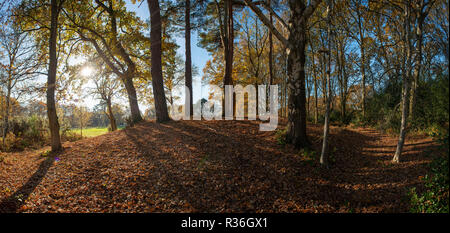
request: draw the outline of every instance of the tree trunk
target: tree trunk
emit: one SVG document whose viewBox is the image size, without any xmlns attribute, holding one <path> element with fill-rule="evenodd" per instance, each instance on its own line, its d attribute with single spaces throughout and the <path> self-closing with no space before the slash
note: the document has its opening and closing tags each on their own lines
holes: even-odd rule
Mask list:
<svg viewBox="0 0 450 233">
<path fill-rule="evenodd" d="M 301 16 L 300 12 L 303 12 L 301 1 L 291 1 L 290 5 L 292 14 L 290 21 L 292 26 L 288 41 L 295 46 L 289 49 L 288 54 L 288 73 L 289 77 L 288 92 L 288 126 L 286 140 L 297 148 L 302 148 L 310 145 L 306 132 L 306 109 L 305 76 L 305 49 L 307 41 L 306 34 L 307 25 L 305 21 L 301 20 Z"/>
<path fill-rule="evenodd" d="M 273 84 L 273 35 L 271 31 L 269 29 L 269 85 L 274 85 Z M 272 12 L 270 12 L 269 15 L 269 19 L 271 24 L 273 24 L 273 19 Z M 271 7 L 271 0 L 268 0 L 268 6 Z M 270 86 L 269 87 L 270 90 Z"/>
<path fill-rule="evenodd" d="M 81 137 L 83 137 L 83 116 L 84 118 L 83 113 L 83 109 L 84 108 L 80 107 L 80 129 Z"/>
<path fill-rule="evenodd" d="M 317 83 L 317 79 L 315 76 L 314 81 L 314 90 L 315 88 L 314 92 L 315 104 L 314 102 L 315 106 L 313 107 L 315 107 L 314 116 L 314 123 L 317 124 L 318 122 L 318 90 Z"/>
<path fill-rule="evenodd" d="M 193 116 L 193 102 L 192 81 L 192 71 L 191 50 L 191 34 L 190 13 L 190 0 L 186 0 L 185 24 L 185 47 L 186 49 L 185 54 L 186 58 L 185 63 L 185 86 L 188 88 L 189 92 L 189 96 L 185 95 L 185 108 L 189 108 L 189 116 Z"/>
<path fill-rule="evenodd" d="M 155 110 L 156 114 L 157 122 L 164 122 L 170 120 L 168 113 L 166 99 L 164 91 L 164 86 L 162 72 L 161 56 L 162 52 L 161 45 L 161 36 L 162 31 L 161 24 L 161 20 L 159 2 L 158 0 L 147 0 L 149 8 L 151 21 L 151 31 L 150 35 L 151 43 L 151 70 L 152 82 L 155 104 Z"/>
<path fill-rule="evenodd" d="M 329 158 L 328 150 L 328 146 L 329 124 L 330 107 L 331 97 L 331 76 L 330 78 L 331 72 L 331 40 L 332 42 L 331 35 L 331 10 L 332 8 L 330 0 L 328 0 L 327 13 L 327 24 L 328 22 L 327 30 L 328 48 L 327 52 L 328 52 L 327 62 L 326 89 L 323 93 L 327 93 L 325 117 L 324 128 L 323 142 L 321 154 L 320 159 L 320 164 L 324 166 L 328 166 L 328 156 Z"/>
<path fill-rule="evenodd" d="M 338 74 L 337 76 L 339 81 L 340 89 L 340 98 L 341 118 L 342 122 L 345 123 L 346 121 L 346 89 L 347 83 L 345 75 L 345 60 L 344 58 L 345 54 L 342 48 L 342 44 L 339 44 L 337 48 L 336 65 L 338 70 Z"/>
<path fill-rule="evenodd" d="M 233 18 L 233 9 L 232 0 L 227 0 L 226 3 L 226 16 L 227 22 L 226 21 L 227 28 L 226 26 L 227 35 L 225 55 L 225 67 L 226 65 L 225 70 L 224 85 L 233 85 L 232 75 L 233 65 L 233 55 L 234 39 Z"/>
<path fill-rule="evenodd" d="M 414 68 L 412 81 L 410 98 L 409 109 L 409 117 L 411 120 L 414 119 L 414 108 L 416 101 L 416 92 L 418 85 L 422 62 L 422 48 L 423 34 L 422 30 L 423 26 L 424 15 L 420 15 L 416 31 L 417 42 L 416 55 L 416 63 Z"/>
<path fill-rule="evenodd" d="M 259 116 L 259 106 L 258 108 L 259 100 L 258 85 L 257 81 L 256 83 L 255 81 L 256 98 L 256 103 L 255 101 L 256 105 L 256 116 Z"/>
<path fill-rule="evenodd" d="M 133 122 L 135 123 L 141 121 L 142 119 L 139 108 L 137 97 L 136 90 L 133 83 L 132 78 L 133 77 L 124 77 L 123 80 L 125 88 L 127 92 L 128 100 L 130 105 L 131 117 Z"/>
<path fill-rule="evenodd" d="M 310 85 L 311 85 L 308 77 L 305 78 L 306 84 L 306 96 L 307 94 L 306 103 L 306 114 L 308 118 L 310 115 L 310 98 L 311 94 L 310 91 L 311 93 Z"/>
<path fill-rule="evenodd" d="M 360 11 L 359 2 L 358 3 L 358 8 L 357 12 L 358 16 L 358 24 L 360 44 L 361 64 L 361 75 L 362 81 L 361 79 L 362 99 L 362 111 L 363 119 L 365 118 L 366 112 L 366 108 L 365 104 L 366 100 L 366 91 L 365 86 L 366 88 L 365 82 L 366 84 L 365 69 L 365 64 L 366 66 L 365 59 L 365 54 L 363 26 L 361 21 L 362 16 Z"/>
<path fill-rule="evenodd" d="M 313 76 L 314 94 L 314 123 L 317 124 L 318 120 L 318 108 L 317 91 L 317 81 L 316 79 L 317 77 L 315 63 L 314 50 L 312 45 L 310 43 L 311 48 L 312 58 L 312 64 Z"/>
<path fill-rule="evenodd" d="M 5 102 L 4 115 L 3 131 L 2 144 L 4 148 L 5 146 L 5 142 L 7 134 L 9 130 L 9 113 L 10 105 L 11 87 L 11 74 L 8 74 L 8 76 L 7 93 Z"/>
<path fill-rule="evenodd" d="M 111 99 L 108 99 L 106 100 L 107 104 L 108 116 L 110 120 L 110 123 L 111 131 L 115 131 L 117 130 L 117 126 L 116 121 L 114 115 L 112 111 L 112 106 Z"/>
<path fill-rule="evenodd" d="M 55 152 L 61 150 L 62 148 L 59 130 L 60 128 L 59 124 L 56 110 L 55 95 L 56 84 L 57 62 L 57 56 L 56 52 L 57 46 L 58 17 L 59 13 L 58 4 L 58 0 L 51 0 L 51 22 L 49 44 L 49 64 L 47 86 L 47 113 L 49 121 L 49 125 L 51 137 L 51 150 Z"/>
<path fill-rule="evenodd" d="M 225 62 L 224 85 L 224 91 L 226 85 L 233 85 L 232 73 L 233 67 L 233 56 L 234 40 L 233 17 L 233 0 L 226 0 L 225 5 L 225 22 L 226 26 L 225 31 L 225 39 L 224 54 Z M 222 117 L 225 117 L 225 98 L 223 98 L 222 103 Z M 234 114 L 235 106 L 234 102 L 235 98 L 235 94 L 233 92 L 233 112 Z"/>
<path fill-rule="evenodd" d="M 401 126 L 400 131 L 399 138 L 395 154 L 392 161 L 395 163 L 399 163 L 400 162 L 400 158 L 402 151 L 405 139 L 407 128 L 408 108 L 408 100 L 409 86 L 409 82 L 408 78 L 404 77 L 403 79 L 402 102 L 402 109 Z"/>
<path fill-rule="evenodd" d="M 401 125 L 397 147 L 392 162 L 399 163 L 406 135 L 407 128 L 408 110 L 408 97 L 410 85 L 411 68 L 412 47 L 411 43 L 410 28 L 411 17 L 410 6 L 407 2 L 405 5 L 405 17 L 404 28 L 405 38 L 404 36 L 405 43 L 404 48 L 406 60 L 403 72 L 403 76 L 402 99 L 401 101 L 402 105 L 402 110 Z"/>
<path fill-rule="evenodd" d="M 366 114 L 366 108 L 365 104 L 366 100 L 366 95 L 365 82 L 366 84 L 365 77 L 365 55 L 363 45 L 361 45 L 361 59 L 362 57 L 361 70 L 362 80 L 361 84 L 362 92 L 362 111 L 363 119 L 365 118 Z"/>
<path fill-rule="evenodd" d="M 266 90 L 267 90 L 267 95 L 266 93 L 267 98 L 266 99 L 266 103 L 267 109 L 270 109 L 269 103 L 270 99 L 270 86 L 273 85 L 273 34 L 269 29 L 269 36 L 268 34 L 269 40 L 269 85 Z M 273 19 L 272 12 L 269 12 L 269 18 L 270 24 L 274 25 L 273 24 Z M 268 0 L 268 5 L 270 9 L 271 6 L 271 2 L 272 1 Z"/>
</svg>

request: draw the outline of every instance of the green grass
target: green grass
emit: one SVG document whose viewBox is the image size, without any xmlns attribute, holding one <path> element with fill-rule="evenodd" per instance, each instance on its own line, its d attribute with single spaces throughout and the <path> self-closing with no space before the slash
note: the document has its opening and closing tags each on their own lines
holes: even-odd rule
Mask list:
<svg viewBox="0 0 450 233">
<path fill-rule="evenodd" d="M 85 137 L 93 137 L 98 136 L 103 134 L 108 133 L 108 128 L 106 127 L 102 128 L 83 128 L 82 132 L 82 136 Z M 70 131 L 77 133 L 77 134 L 81 134 L 81 130 L 77 128 L 78 129 L 73 129 Z"/>
</svg>

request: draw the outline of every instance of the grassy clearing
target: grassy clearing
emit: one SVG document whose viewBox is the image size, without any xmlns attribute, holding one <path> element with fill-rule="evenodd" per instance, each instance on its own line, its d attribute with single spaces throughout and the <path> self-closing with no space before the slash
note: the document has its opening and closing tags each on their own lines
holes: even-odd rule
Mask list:
<svg viewBox="0 0 450 233">
<path fill-rule="evenodd" d="M 83 128 L 82 131 L 82 136 L 85 137 L 93 137 L 98 136 L 103 134 L 108 133 L 108 128 L 106 127 L 102 128 Z M 72 132 L 79 134 L 81 134 L 81 129 L 72 129 Z"/>
</svg>

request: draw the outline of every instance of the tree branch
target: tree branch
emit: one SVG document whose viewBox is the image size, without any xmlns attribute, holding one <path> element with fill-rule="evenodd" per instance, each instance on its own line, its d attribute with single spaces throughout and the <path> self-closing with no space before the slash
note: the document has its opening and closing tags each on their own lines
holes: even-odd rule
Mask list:
<svg viewBox="0 0 450 233">
<path fill-rule="evenodd" d="M 285 47 L 289 47 L 289 41 L 275 28 L 273 24 L 270 23 L 270 21 L 256 5 L 250 0 L 244 0 L 245 4 L 251 8 L 252 10 L 258 17 L 269 29 L 282 43 Z"/>
</svg>

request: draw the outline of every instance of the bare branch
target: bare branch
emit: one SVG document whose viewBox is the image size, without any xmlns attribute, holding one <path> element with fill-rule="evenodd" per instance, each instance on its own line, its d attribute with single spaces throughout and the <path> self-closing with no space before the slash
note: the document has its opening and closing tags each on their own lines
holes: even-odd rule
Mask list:
<svg viewBox="0 0 450 233">
<path fill-rule="evenodd" d="M 252 10 L 258 17 L 269 29 L 283 44 L 286 47 L 290 47 L 289 45 L 289 41 L 276 29 L 274 25 L 270 23 L 270 21 L 256 5 L 250 0 L 244 0 L 246 5 L 250 7 Z"/>
</svg>

